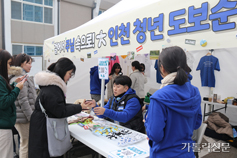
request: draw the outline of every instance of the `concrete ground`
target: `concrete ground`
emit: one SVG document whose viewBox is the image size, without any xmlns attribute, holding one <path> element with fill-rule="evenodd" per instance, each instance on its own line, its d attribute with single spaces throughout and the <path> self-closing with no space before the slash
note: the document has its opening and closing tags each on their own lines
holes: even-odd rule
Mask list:
<svg viewBox="0 0 237 158">
<path fill-rule="evenodd" d="M 237 148 L 233 147 L 234 146 L 229 146 L 229 149 L 228 146 L 223 146 L 225 147 L 221 146 L 226 143 L 225 141 L 214 139 L 210 137 L 208 137 L 204 135 L 202 142 L 202 144 L 206 143 L 210 143 L 212 147 L 213 147 L 214 144 L 218 146 L 216 149 L 215 147 L 215 151 L 213 150 L 214 148 L 210 148 L 206 147 L 202 149 L 199 155 L 202 158 L 237 158 Z M 208 151 L 208 149 L 212 151 L 213 152 Z M 220 144 L 220 149 L 219 146 L 218 145 Z"/>
</svg>

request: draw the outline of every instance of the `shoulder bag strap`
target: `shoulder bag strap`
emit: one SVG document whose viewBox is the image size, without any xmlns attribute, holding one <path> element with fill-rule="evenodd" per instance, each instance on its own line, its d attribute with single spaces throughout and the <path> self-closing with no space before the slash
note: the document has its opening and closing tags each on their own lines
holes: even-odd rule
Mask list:
<svg viewBox="0 0 237 158">
<path fill-rule="evenodd" d="M 47 118 L 47 115 L 45 111 L 46 111 L 43 107 L 40 101 L 40 98 L 39 100 L 39 104 L 42 111 L 45 115 Z"/>
<path fill-rule="evenodd" d="M 52 131 L 54 131 L 54 135 L 56 138 L 57 139 L 61 141 L 65 139 L 67 135 L 68 131 L 67 121 L 68 120 L 64 119 L 65 123 L 64 121 L 65 125 L 65 137 L 60 140 L 58 137 L 57 131 L 56 127 L 57 125 L 56 121 L 51 122 L 54 124 L 51 125 L 54 130 Z M 46 111 L 43 107 L 40 101 L 40 98 L 39 100 L 39 104 L 42 111 L 45 115 L 46 119 L 48 117 L 45 111 Z"/>
</svg>

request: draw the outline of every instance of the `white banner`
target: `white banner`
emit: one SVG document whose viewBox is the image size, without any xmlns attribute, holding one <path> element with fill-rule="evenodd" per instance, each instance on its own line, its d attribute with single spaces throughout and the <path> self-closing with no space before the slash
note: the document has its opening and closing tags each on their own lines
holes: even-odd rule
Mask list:
<svg viewBox="0 0 237 158">
<path fill-rule="evenodd" d="M 123 0 L 99 16 L 85 24 L 79 27 L 44 41 L 44 55 L 45 59 L 57 59 L 64 56 L 71 58 L 79 58 L 90 53 L 92 57 L 99 57 L 108 56 L 112 53 L 116 53 L 116 55 L 127 55 L 128 52 L 134 52 L 137 54 L 146 54 L 150 52 L 150 50 L 161 50 L 165 47 L 175 45 L 179 46 L 189 51 L 196 50 L 203 50 L 235 47 L 237 42 L 236 32 L 237 33 L 236 23 L 237 19 L 237 1 L 217 0 L 182 0 L 182 2 L 177 0 L 151 0 L 147 1 L 141 0 Z"/>
</svg>

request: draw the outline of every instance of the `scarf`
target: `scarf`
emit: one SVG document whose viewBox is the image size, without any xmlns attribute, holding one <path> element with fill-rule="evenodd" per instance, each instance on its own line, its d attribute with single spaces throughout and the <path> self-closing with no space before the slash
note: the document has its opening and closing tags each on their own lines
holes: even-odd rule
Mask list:
<svg viewBox="0 0 237 158">
<path fill-rule="evenodd" d="M 166 76 L 165 77 L 165 78 L 161 80 L 161 85 L 160 89 L 164 87 L 165 86 L 169 85 L 170 84 L 174 84 L 174 80 L 177 74 L 177 72 L 172 72 L 174 73 L 171 73 Z"/>
</svg>

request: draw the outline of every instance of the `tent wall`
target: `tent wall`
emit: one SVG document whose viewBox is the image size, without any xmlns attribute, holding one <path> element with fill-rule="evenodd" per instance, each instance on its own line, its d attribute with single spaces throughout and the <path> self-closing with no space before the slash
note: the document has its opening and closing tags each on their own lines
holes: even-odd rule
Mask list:
<svg viewBox="0 0 237 158">
<path fill-rule="evenodd" d="M 215 71 L 216 85 L 213 91 L 214 94 L 218 94 L 221 95 L 221 99 L 231 96 L 237 97 L 237 86 L 236 82 L 237 74 L 236 70 L 237 66 L 237 52 L 236 54 L 237 48 L 230 48 L 228 49 L 216 49 L 213 53 L 213 55 L 219 59 L 220 69 L 220 71 Z M 195 60 L 194 64 L 194 68 L 192 72 L 193 76 L 192 84 L 198 87 L 203 97 L 204 96 L 208 96 L 209 92 L 208 87 L 201 87 L 201 84 L 200 71 L 196 71 L 197 66 L 201 57 L 205 56 L 207 53 L 207 51 L 191 51 L 194 56 Z"/>
<path fill-rule="evenodd" d="M 215 75 L 216 83 L 214 90 L 213 88 L 213 93 L 216 94 L 221 95 L 222 100 L 226 98 L 226 97 L 230 97 L 232 96 L 237 98 L 237 86 L 236 82 L 237 74 L 236 70 L 237 66 L 237 48 L 229 48 L 227 49 L 216 49 L 213 53 L 213 55 L 219 59 L 220 69 L 220 71 L 215 71 Z M 194 68 L 191 74 L 193 75 L 193 80 L 191 81 L 194 86 L 198 87 L 200 92 L 202 96 L 202 98 L 209 95 L 209 88 L 207 87 L 202 87 L 201 84 L 200 71 L 196 71 L 197 66 L 199 62 L 200 58 L 207 54 L 207 51 L 192 51 L 191 53 L 193 54 L 195 59 L 194 64 Z M 230 119 L 230 123 L 234 125 L 237 125 L 236 115 L 237 113 L 237 106 L 227 106 L 227 111 L 223 110 L 217 112 L 221 112 L 226 115 Z M 215 108 L 219 108 L 222 106 L 216 105 Z M 204 108 L 202 104 L 202 113 Z"/>
<path fill-rule="evenodd" d="M 237 65 L 237 48 L 230 48 L 228 49 L 215 49 L 213 55 L 219 59 L 220 68 L 220 72 L 216 71 L 215 70 L 216 86 L 212 92 L 215 94 L 221 95 L 221 99 L 232 96 L 237 98 L 237 86 L 236 81 L 237 75 L 236 71 Z M 72 103 L 76 100 L 85 98 L 86 99 L 90 99 L 90 77 L 89 73 L 91 67 L 96 66 L 98 62 L 98 58 L 93 58 L 89 59 L 85 59 L 85 62 L 83 62 L 78 59 L 73 59 L 77 69 L 75 77 L 70 80 L 67 86 L 68 88 L 67 97 L 67 101 Z M 201 50 L 203 51 L 192 51 L 190 52 L 194 57 L 195 60 L 193 64 L 193 69 L 191 73 L 193 77 L 191 82 L 194 86 L 198 87 L 202 97 L 208 96 L 209 92 L 209 87 L 202 87 L 201 84 L 200 71 L 196 71 L 197 66 L 201 58 L 207 54 L 207 51 Z M 150 68 L 150 77 L 148 77 L 148 83 L 145 84 L 145 90 L 147 93 L 151 87 L 159 90 L 160 84 L 156 83 L 156 72 L 154 68 L 155 60 L 152 60 L 152 64 Z M 237 125 L 236 115 L 237 111 L 237 105 L 236 108 L 231 107 L 227 108 L 227 115 L 230 119 L 233 124 Z M 49 61 L 47 64 L 50 65 Z M 224 111 L 221 112 L 225 113 Z M 50 61 L 53 62 L 55 61 Z M 203 104 L 202 107 L 203 109 Z"/>
<path fill-rule="evenodd" d="M 66 56 L 74 61 L 77 67 L 77 72 L 75 78 L 70 81 L 68 85 L 67 101 L 73 102 L 77 99 L 82 98 L 90 98 L 89 81 L 90 83 L 89 75 L 90 67 L 97 65 L 97 61 L 98 57 L 108 56 L 112 53 L 119 55 L 127 55 L 131 50 L 137 54 L 146 54 L 153 50 L 161 50 L 165 47 L 175 45 L 179 46 L 187 50 L 193 54 L 195 60 L 193 64 L 193 69 L 192 73 L 193 77 L 192 84 L 198 87 L 203 97 L 208 95 L 209 91 L 208 87 L 201 87 L 200 71 L 195 71 L 201 57 L 205 55 L 209 49 L 215 49 L 214 54 L 219 60 L 221 72 L 215 71 L 216 83 L 216 87 L 213 94 L 221 95 L 221 99 L 230 96 L 237 97 L 236 91 L 237 87 L 235 81 L 237 74 L 235 70 L 237 66 L 237 60 L 236 45 L 236 36 L 237 6 L 235 1 L 212 0 L 208 1 L 202 0 L 183 0 L 182 2 L 175 0 L 151 0 L 147 1 L 141 0 L 123 0 L 99 16 L 79 27 L 54 37 L 48 39 L 44 41 L 44 59 L 56 60 L 61 57 Z M 149 82 L 145 85 L 146 92 L 151 88 L 159 88 L 159 84 L 155 83 L 155 77 L 156 73 L 154 67 L 155 60 L 151 62 L 154 64 L 150 67 L 151 71 L 151 75 L 148 79 Z M 129 44 L 122 44 L 122 37 L 118 38 L 115 34 L 120 34 L 119 28 L 124 25 L 128 26 L 130 35 L 126 36 L 122 34 L 125 40 L 130 40 Z M 138 32 L 146 35 L 146 40 L 140 42 L 138 36 Z M 88 53 L 93 59 L 85 59 L 85 62 L 82 62 L 78 59 L 82 57 L 86 58 Z M 164 35 L 159 39 L 152 39 L 152 30 L 155 35 Z M 162 24 L 153 28 L 151 26 L 155 22 Z M 235 120 L 228 112 L 231 121 Z M 111 41 L 119 43 L 113 46 Z M 207 45 L 201 43 L 206 39 Z M 137 27 L 140 27 L 141 32 L 137 31 Z M 149 22 L 144 23 L 150 19 L 150 30 L 149 27 Z M 145 25 L 138 24 L 140 20 Z M 235 110 L 227 109 L 232 112 Z M 187 40 L 193 40 L 191 43 Z"/>
</svg>

